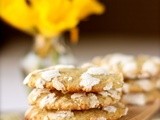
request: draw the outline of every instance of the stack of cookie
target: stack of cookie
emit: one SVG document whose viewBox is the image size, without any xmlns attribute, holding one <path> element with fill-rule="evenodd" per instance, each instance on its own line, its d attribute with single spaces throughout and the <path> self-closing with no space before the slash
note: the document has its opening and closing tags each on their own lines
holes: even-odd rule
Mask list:
<svg viewBox="0 0 160 120">
<path fill-rule="evenodd" d="M 25 116 L 25 120 L 113 120 L 117 119 L 127 114 L 127 108 L 121 103 L 120 103 L 122 91 L 123 81 L 123 77 L 121 73 L 115 73 L 107 71 L 102 67 L 96 67 L 80 68 L 82 67 L 77 68 L 73 66 L 67 65 L 59 65 L 45 69 L 35 71 L 31 73 L 25 78 L 24 83 L 25 84 L 32 88 L 34 88 L 28 97 L 28 101 L 31 106 L 26 112 Z"/>
<path fill-rule="evenodd" d="M 141 105 L 146 105 L 144 104 L 151 102 L 156 100 L 154 99 L 160 99 L 160 58 L 158 57 L 147 56 L 145 55 L 135 56 L 120 54 L 113 54 L 103 57 L 98 57 L 94 58 L 92 62 L 90 64 L 86 64 L 82 66 L 92 66 L 96 65 L 98 66 L 102 66 L 109 70 L 119 71 L 123 73 L 124 77 L 125 85 L 124 83 L 123 90 L 124 93 L 122 101 L 126 103 L 126 104 Z"/>
</svg>

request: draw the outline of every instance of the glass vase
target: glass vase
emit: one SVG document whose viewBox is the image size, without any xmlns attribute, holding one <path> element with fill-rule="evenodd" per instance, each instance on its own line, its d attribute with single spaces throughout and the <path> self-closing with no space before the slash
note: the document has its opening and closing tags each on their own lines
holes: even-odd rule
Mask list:
<svg viewBox="0 0 160 120">
<path fill-rule="evenodd" d="M 24 76 L 26 76 L 31 72 L 38 69 L 41 69 L 58 64 L 65 64 L 63 65 L 71 64 L 75 65 L 75 59 L 72 53 L 70 48 L 65 42 L 64 37 L 60 36 L 55 37 L 51 38 L 47 38 L 41 35 L 36 35 L 34 38 L 34 44 L 32 50 L 23 58 L 22 63 L 22 69 Z"/>
</svg>

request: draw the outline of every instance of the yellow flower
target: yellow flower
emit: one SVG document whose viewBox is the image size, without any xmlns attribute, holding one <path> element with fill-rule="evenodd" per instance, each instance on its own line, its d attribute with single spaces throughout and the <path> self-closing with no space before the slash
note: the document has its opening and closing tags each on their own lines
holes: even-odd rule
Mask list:
<svg viewBox="0 0 160 120">
<path fill-rule="evenodd" d="M 38 18 L 37 21 L 36 26 L 41 34 L 44 34 L 46 36 L 54 36 L 58 34 L 59 34 L 65 30 L 75 27 L 77 24 L 77 19 L 75 19 L 75 17 L 70 14 L 72 10 L 72 3 L 68 0 L 47 0 L 47 3 L 46 0 L 33 0 L 33 8 L 35 12 L 35 16 L 36 14 Z"/>
<path fill-rule="evenodd" d="M 33 32 L 33 27 L 34 23 L 32 17 L 33 19 L 32 15 L 32 12 L 30 8 L 26 5 L 25 0 L 0 0 L 0 17 L 4 19 L 7 22 L 13 26 L 19 29 L 30 33 Z"/>
<path fill-rule="evenodd" d="M 1 12 L 0 16 L 6 21 L 12 25 L 18 28 L 27 32 L 35 34 L 35 31 L 47 37 L 51 37 L 56 36 L 67 30 L 69 30 L 77 26 L 78 23 L 83 19 L 92 14 L 100 14 L 104 11 L 104 7 L 96 0 L 0 0 L 1 4 Z M 29 2 L 27 5 L 27 1 Z"/>
<path fill-rule="evenodd" d="M 77 16 L 77 18 L 81 20 L 82 19 L 83 19 L 88 16 L 92 14 L 102 14 L 104 10 L 104 7 L 98 2 L 96 1 L 98 0 L 73 0 L 73 7 L 74 7 L 73 11 Z"/>
</svg>

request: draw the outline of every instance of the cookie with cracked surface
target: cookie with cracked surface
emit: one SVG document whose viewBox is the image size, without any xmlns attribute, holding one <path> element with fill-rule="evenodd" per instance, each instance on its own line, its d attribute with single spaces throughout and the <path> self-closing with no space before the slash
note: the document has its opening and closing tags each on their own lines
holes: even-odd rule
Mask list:
<svg viewBox="0 0 160 120">
<path fill-rule="evenodd" d="M 45 88 L 51 90 L 56 90 L 64 92 L 100 92 L 105 90 L 116 89 L 122 88 L 123 84 L 123 77 L 121 73 L 111 73 L 104 68 L 102 67 L 95 67 L 85 68 L 65 67 L 59 67 L 56 66 L 41 70 L 39 70 L 35 71 L 31 73 L 25 78 L 24 83 L 25 84 L 32 88 Z"/>
<path fill-rule="evenodd" d="M 25 120 L 115 120 L 121 117 L 126 115 L 128 110 L 124 105 L 119 103 L 121 105 L 108 106 L 101 109 L 92 109 L 81 111 L 60 111 L 54 110 L 48 111 L 44 109 L 40 109 L 34 106 L 27 110 L 25 114 Z"/>
<path fill-rule="evenodd" d="M 147 92 L 155 90 L 159 88 L 160 88 L 160 83 L 159 85 L 160 80 L 156 78 L 157 79 L 153 78 L 155 79 L 146 79 L 132 80 L 126 80 L 123 86 L 123 92 L 126 93 L 130 93 L 143 92 Z"/>
<path fill-rule="evenodd" d="M 144 92 L 140 93 L 142 92 L 138 93 L 132 93 L 124 94 L 122 97 L 122 102 L 126 104 L 135 105 L 142 106 L 147 104 L 151 102 L 153 102 L 158 99 L 160 99 L 160 91 L 156 90 L 153 91 L 145 93 Z"/>
<path fill-rule="evenodd" d="M 113 90 L 105 91 L 98 93 L 68 93 L 64 94 L 60 92 L 56 91 L 51 92 L 51 91 L 44 89 L 35 89 L 29 94 L 28 99 L 29 103 L 42 109 L 44 108 L 48 110 L 56 109 L 65 110 L 85 110 L 93 108 L 99 108 L 107 106 L 113 104 L 117 103 L 121 98 L 121 91 L 117 91 Z"/>
<path fill-rule="evenodd" d="M 136 78 L 138 70 L 138 67 L 137 62 L 134 56 L 122 54 L 116 53 L 118 54 L 112 54 L 106 55 L 106 56 L 101 58 L 99 57 L 100 58 L 95 58 L 92 60 L 93 64 L 100 66 L 102 66 L 106 67 L 110 70 L 114 71 L 118 71 L 122 72 L 125 78 Z"/>
<path fill-rule="evenodd" d="M 139 78 L 151 78 L 159 75 L 160 73 L 160 57 L 156 56 L 151 56 L 143 55 L 135 56 L 123 54 L 110 54 L 103 57 L 97 57 L 92 60 L 92 64 L 94 64 L 98 66 L 105 66 L 111 70 L 118 71 L 122 72 L 124 76 L 124 78 L 136 79 Z"/>
<path fill-rule="evenodd" d="M 139 74 L 139 78 L 149 78 L 156 77 L 160 75 L 160 57 L 156 56 L 141 55 L 139 55 L 138 57 L 137 55 L 137 60 L 139 64 L 139 70 L 140 68 Z"/>
</svg>

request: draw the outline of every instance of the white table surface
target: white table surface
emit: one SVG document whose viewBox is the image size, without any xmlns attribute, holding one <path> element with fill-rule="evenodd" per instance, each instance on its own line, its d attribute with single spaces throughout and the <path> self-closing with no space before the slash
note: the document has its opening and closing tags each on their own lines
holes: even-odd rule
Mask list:
<svg viewBox="0 0 160 120">
<path fill-rule="evenodd" d="M 29 42 L 23 38 L 12 38 L 9 43 L 2 48 L 0 59 L 0 90 L 0 110 L 3 111 L 25 111 L 28 106 L 27 103 L 27 94 L 24 87 L 22 83 L 23 77 L 20 70 L 20 61 L 30 48 L 31 46 L 31 42 Z M 123 37 L 116 37 L 101 36 L 97 37 L 83 37 L 79 39 L 84 39 L 76 46 L 71 46 L 75 55 L 75 56 L 80 63 L 89 60 L 93 57 L 99 55 L 104 55 L 110 53 L 118 52 L 134 54 L 144 53 L 152 55 L 160 55 L 160 39 L 158 38 L 143 38 L 135 37 L 137 38 Z"/>
</svg>

